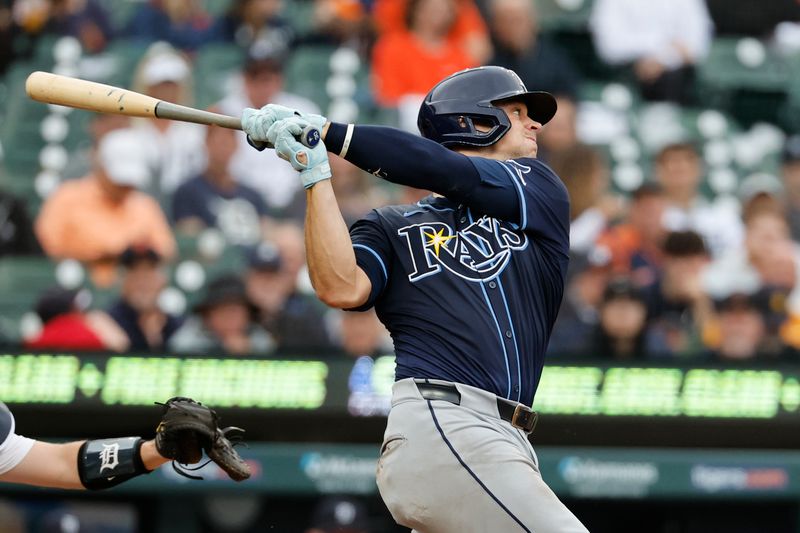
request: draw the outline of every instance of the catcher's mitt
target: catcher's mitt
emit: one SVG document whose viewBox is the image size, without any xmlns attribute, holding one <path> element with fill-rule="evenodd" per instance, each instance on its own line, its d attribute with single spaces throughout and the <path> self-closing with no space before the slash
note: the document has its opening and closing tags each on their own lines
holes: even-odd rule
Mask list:
<svg viewBox="0 0 800 533">
<path fill-rule="evenodd" d="M 228 438 L 229 433 L 244 431 L 234 427 L 219 429 L 218 418 L 215 412 L 206 406 L 189 398 L 181 397 L 173 397 L 163 404 L 162 418 L 156 430 L 155 444 L 158 451 L 162 456 L 173 460 L 173 466 L 180 473 L 189 477 L 197 478 L 183 472 L 176 467 L 174 463 L 189 464 L 198 463 L 202 458 L 203 451 L 235 481 L 241 481 L 250 477 L 249 467 L 238 454 Z"/>
</svg>

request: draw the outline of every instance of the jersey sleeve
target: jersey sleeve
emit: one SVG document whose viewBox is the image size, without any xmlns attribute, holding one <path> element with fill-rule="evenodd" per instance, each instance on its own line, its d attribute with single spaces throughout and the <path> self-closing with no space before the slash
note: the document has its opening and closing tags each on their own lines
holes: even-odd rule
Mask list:
<svg viewBox="0 0 800 533">
<path fill-rule="evenodd" d="M 569 249 L 569 197 L 565 186 L 555 173 L 546 165 L 540 161 L 530 158 L 503 161 L 474 157 L 470 159 L 480 174 L 481 185 L 478 189 L 505 191 L 511 190 L 515 192 L 516 211 L 508 221 L 516 224 L 523 230 L 537 237 L 548 241 L 565 250 Z M 476 209 L 483 211 L 498 211 L 500 206 L 480 206 L 482 195 L 478 194 L 470 204 Z M 492 198 L 503 198 L 510 204 L 511 196 L 494 193 Z"/>
<path fill-rule="evenodd" d="M 15 422 L 12 414 L 5 404 L 0 402 L 0 476 L 12 469 L 20 463 L 31 449 L 35 441 L 15 434 Z"/>
<path fill-rule="evenodd" d="M 348 310 L 355 311 L 364 311 L 370 309 L 383 292 L 388 282 L 391 263 L 392 252 L 388 237 L 379 221 L 379 214 L 375 211 L 371 211 L 368 215 L 355 223 L 350 229 L 350 233 L 357 264 L 367 275 L 371 283 L 371 290 L 367 302 L 361 306 Z"/>
</svg>

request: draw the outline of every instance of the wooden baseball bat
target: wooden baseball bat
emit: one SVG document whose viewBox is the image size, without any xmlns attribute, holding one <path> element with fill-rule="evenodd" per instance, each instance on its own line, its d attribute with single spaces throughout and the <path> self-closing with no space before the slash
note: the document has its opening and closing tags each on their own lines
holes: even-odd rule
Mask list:
<svg viewBox="0 0 800 533">
<path fill-rule="evenodd" d="M 45 72 L 37 71 L 29 75 L 26 81 L 26 93 L 33 99 L 40 102 L 55 104 L 98 112 L 130 116 L 168 119 L 207 125 L 214 125 L 237 130 L 242 130 L 240 118 L 197 109 L 156 99 L 146 95 L 125 89 L 95 82 Z M 308 124 L 297 138 L 303 145 L 312 148 L 320 142 L 320 131 Z M 256 149 L 272 148 L 271 144 L 266 142 L 250 141 Z"/>
<path fill-rule="evenodd" d="M 40 102 L 55 104 L 97 112 L 139 117 L 161 118 L 208 125 L 215 125 L 231 129 L 242 130 L 240 118 L 223 115 L 163 101 L 134 91 L 90 81 L 38 71 L 29 75 L 26 81 L 26 93 L 33 99 Z"/>
</svg>

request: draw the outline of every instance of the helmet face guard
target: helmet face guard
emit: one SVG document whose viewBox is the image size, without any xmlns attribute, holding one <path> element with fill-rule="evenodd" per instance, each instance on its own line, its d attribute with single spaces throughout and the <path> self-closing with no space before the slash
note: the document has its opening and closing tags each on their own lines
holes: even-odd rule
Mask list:
<svg viewBox="0 0 800 533">
<path fill-rule="evenodd" d="M 464 70 L 444 79 L 430 91 L 422 103 L 418 117 L 418 126 L 422 135 L 445 146 L 489 146 L 497 142 L 512 126 L 504 110 L 495 106 L 500 102 L 518 100 L 526 104 L 529 117 L 542 124 L 548 122 L 556 112 L 556 102 L 553 96 L 545 92 L 529 92 L 515 73 L 502 67 L 491 66 Z M 476 126 L 476 122 L 489 128 L 489 131 L 480 131 Z"/>
</svg>

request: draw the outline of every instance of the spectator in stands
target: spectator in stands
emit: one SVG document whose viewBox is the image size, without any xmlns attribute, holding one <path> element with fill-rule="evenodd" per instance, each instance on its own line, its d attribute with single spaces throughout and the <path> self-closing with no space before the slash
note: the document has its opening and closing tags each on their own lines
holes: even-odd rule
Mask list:
<svg viewBox="0 0 800 533">
<path fill-rule="evenodd" d="M 150 159 L 149 164 L 156 169 L 152 190 L 157 196 L 169 197 L 180 184 L 201 172 L 205 164 L 204 128 L 200 125 L 170 120 L 153 118 L 134 120 L 134 127 L 141 135 L 147 146 L 147 152 Z M 183 55 L 168 45 L 160 42 L 150 47 L 138 64 L 132 86 L 134 90 L 148 95 L 160 100 L 186 105 L 192 105 L 192 88 L 191 65 Z"/>
<path fill-rule="evenodd" d="M 87 311 L 92 297 L 87 291 L 66 289 L 58 286 L 54 286 L 43 290 L 34 309 L 42 324 L 42 328 L 34 337 L 25 340 L 24 345 L 26 349 L 37 350 L 73 350 L 88 351 L 109 350 L 120 351 L 124 349 L 126 344 L 125 336 L 119 332 L 114 323 L 104 313 Z"/>
<path fill-rule="evenodd" d="M 164 41 L 181 50 L 192 51 L 209 42 L 212 19 L 205 10 L 200 0 L 151 0 L 138 7 L 128 25 L 127 32 L 128 36 L 149 43 Z"/>
<path fill-rule="evenodd" d="M 203 299 L 194 309 L 195 315 L 188 318 L 168 343 L 170 350 L 175 352 L 199 354 L 208 353 L 223 353 L 235 355 L 261 354 L 274 350 L 274 340 L 254 322 L 256 310 L 247 295 L 243 281 L 235 274 L 225 274 L 211 281 Z"/>
<path fill-rule="evenodd" d="M 703 281 L 703 272 L 710 260 L 708 252 L 702 237 L 692 230 L 668 233 L 663 244 L 663 266 L 660 278 L 645 290 L 648 307 L 648 351 L 658 356 L 675 356 L 698 355 L 703 351 L 703 336 L 713 316 L 713 304 L 707 293 Z"/>
<path fill-rule="evenodd" d="M 366 356 L 374 357 L 393 353 L 390 337 L 386 329 L 376 316 L 374 309 L 363 312 L 340 312 L 340 320 L 338 333 L 340 349 L 348 356 L 355 358 Z"/>
<path fill-rule="evenodd" d="M 0 76 L 4 76 L 8 67 L 22 55 L 20 50 L 16 50 L 15 44 L 18 35 L 21 31 L 13 15 L 12 5 L 6 3 L 0 7 Z"/>
<path fill-rule="evenodd" d="M 788 317 L 796 318 L 800 308 L 800 248 L 791 239 L 788 223 L 781 209 L 768 208 L 757 211 L 751 210 L 745 222 L 746 234 L 744 247 L 732 250 L 715 261 L 708 269 L 704 276 L 708 292 L 715 294 L 731 294 L 743 286 L 752 287 L 749 292 L 758 292 L 765 303 L 763 307 L 767 328 L 767 335 L 773 345 L 778 343 L 778 339 L 785 334 L 796 339 L 793 331 L 783 331 Z"/>
<path fill-rule="evenodd" d="M 128 129 L 114 130 L 103 137 L 96 152 L 94 171 L 81 179 L 64 182 L 44 203 L 35 224 L 36 234 L 46 254 L 57 259 L 70 258 L 85 262 L 91 269 L 92 279 L 98 286 L 107 287 L 116 279 L 116 260 L 124 249 L 133 244 L 146 243 L 167 260 L 175 254 L 175 242 L 166 218 L 157 201 L 139 190 L 145 188 L 150 178 L 150 171 L 143 153 L 140 136 Z"/>
<path fill-rule="evenodd" d="M 556 114 L 537 135 L 537 141 L 539 148 L 536 158 L 548 163 L 559 153 L 567 150 L 579 144 L 577 132 L 577 103 L 571 98 L 564 95 L 556 95 L 558 109 Z"/>
<path fill-rule="evenodd" d="M 611 65 L 630 68 L 645 98 L 651 100 L 666 100 L 685 103 L 690 100 L 695 66 L 707 57 L 713 34 L 713 27 L 704 0 L 651 0 L 644 2 L 637 0 L 597 0 L 594 4 L 590 25 L 596 50 L 601 59 Z"/>
<path fill-rule="evenodd" d="M 456 47 L 464 50 L 476 65 L 485 63 L 492 56 L 492 48 L 488 30 L 480 11 L 474 0 L 456 0 L 455 7 L 455 19 L 447 35 L 447 39 Z M 403 32 L 407 30 L 410 11 L 414 9 L 411 0 L 375 0 L 373 10 L 373 16 L 379 35 L 384 35 L 396 32 Z"/>
<path fill-rule="evenodd" d="M 725 281 L 731 289 L 740 280 L 746 277 L 756 279 L 760 282 L 759 286 L 769 286 L 792 291 L 800 278 L 797 271 L 800 266 L 800 248 L 792 241 L 787 220 L 780 210 L 772 209 L 765 209 L 751 212 L 745 222 L 746 235 L 743 248 L 735 249 L 718 259 L 710 266 L 708 275 L 721 283 Z"/>
<path fill-rule="evenodd" d="M 114 36 L 108 13 L 96 0 L 52 0 L 50 16 L 46 30 L 61 35 L 73 36 L 79 40 L 84 52 L 90 54 L 102 52 Z"/>
<path fill-rule="evenodd" d="M 208 227 L 217 227 L 225 237 L 227 242 L 235 245 L 252 246 L 261 241 L 268 230 L 269 222 L 267 206 L 257 191 L 236 181 L 229 171 L 230 162 L 237 148 L 236 133 L 232 130 L 210 125 L 206 130 L 207 167 L 204 172 L 179 186 L 172 198 L 172 217 L 177 231 L 185 234 L 196 235 Z"/>
<path fill-rule="evenodd" d="M 276 49 L 287 50 L 291 48 L 294 38 L 294 30 L 280 15 L 284 4 L 283 0 L 232 0 L 225 14 L 215 22 L 212 31 L 212 39 L 235 44 L 243 48 L 247 48 L 257 41 L 266 41 L 272 44 Z"/>
<path fill-rule="evenodd" d="M 374 184 L 369 175 L 344 159 L 336 156 L 330 156 L 330 162 L 331 168 L 337 179 L 332 183 L 340 210 L 348 227 L 367 214 L 370 210 L 386 204 L 389 200 L 383 190 Z"/>
<path fill-rule="evenodd" d="M 718 257 L 727 250 L 734 249 L 742 244 L 743 230 L 738 210 L 728 202 L 712 202 L 703 197 L 699 190 L 703 173 L 702 162 L 694 146 L 687 143 L 678 143 L 665 146 L 658 153 L 655 160 L 654 172 L 656 180 L 663 188 L 668 204 L 667 210 L 664 216 L 664 223 L 669 230 L 674 231 L 692 230 L 701 234 L 713 256 Z"/>
<path fill-rule="evenodd" d="M 270 240 L 278 248 L 283 267 L 299 291 L 314 295 L 307 272 L 306 255 L 304 240 L 303 227 L 294 223 L 288 222 L 276 225 L 271 231 Z"/>
<path fill-rule="evenodd" d="M 278 248 L 274 244 L 265 242 L 249 251 L 248 256 L 248 268 L 245 278 L 247 294 L 256 309 L 256 321 L 274 338 L 278 351 L 292 353 L 310 350 L 327 350 L 332 346 L 326 319 L 327 310 L 316 297 L 299 291 L 297 285 L 297 275 L 288 262 L 284 261 Z"/>
<path fill-rule="evenodd" d="M 3 524 L 4 529 L 4 533 L 29 533 L 29 528 L 26 523 L 26 512 L 23 504 L 5 500 L 0 500 L 0 524 Z"/>
<path fill-rule="evenodd" d="M 364 4 L 359 0 L 315 0 L 313 16 L 314 24 L 314 31 L 305 41 L 345 45 L 352 48 L 365 57 L 367 49 L 371 43 L 372 21 L 368 16 Z"/>
<path fill-rule="evenodd" d="M 527 86 L 555 94 L 575 98 L 580 78 L 579 74 L 569 57 L 560 47 L 539 33 L 537 12 L 534 3 L 529 0 L 491 0 L 490 5 L 491 26 L 494 48 L 494 55 L 488 64 L 503 66 L 516 72 Z"/>
<path fill-rule="evenodd" d="M 748 220 L 753 213 L 760 211 L 767 210 L 786 214 L 787 208 L 784 199 L 784 187 L 779 177 L 763 172 L 757 172 L 746 177 L 740 184 L 738 190 L 738 195 L 741 208 L 741 215 L 743 220 Z"/>
<path fill-rule="evenodd" d="M 409 130 L 417 131 L 416 120 L 419 104 L 430 89 L 443 78 L 458 71 L 479 65 L 463 48 L 448 37 L 457 19 L 457 0 L 408 0 L 405 29 L 381 35 L 374 46 L 372 68 L 375 97 L 382 106 L 399 107 L 401 126 Z"/>
<path fill-rule="evenodd" d="M 572 254 L 570 261 L 564 295 L 558 315 L 552 331 L 548 348 L 548 352 L 554 355 L 585 356 L 591 355 L 594 346 L 595 334 L 600 315 L 600 307 L 605 289 L 612 276 L 610 257 L 606 250 L 595 248 L 584 254 Z"/>
<path fill-rule="evenodd" d="M 656 183 L 646 182 L 632 193 L 627 216 L 623 222 L 605 231 L 597 240 L 597 246 L 608 251 L 611 257 L 613 271 L 617 274 L 629 276 L 637 287 L 652 285 L 660 274 L 663 260 L 662 247 L 667 232 L 663 224 L 663 218 L 666 207 L 666 202 L 662 188 Z"/>
<path fill-rule="evenodd" d="M 234 86 L 228 94 L 216 106 L 221 113 L 233 116 L 240 116 L 243 110 L 248 107 L 257 109 L 269 103 L 273 103 L 297 109 L 304 113 L 320 113 L 319 108 L 311 101 L 283 90 L 285 57 L 281 50 L 276 50 L 268 42 L 257 42 L 247 49 L 240 84 Z M 230 165 L 230 171 L 237 181 L 258 191 L 275 217 L 284 217 L 288 215 L 286 211 L 299 193 L 305 198 L 296 171 L 279 158 L 274 150 L 259 152 L 247 144 L 245 133 L 238 133 L 238 147 Z"/>
<path fill-rule="evenodd" d="M 330 495 L 323 498 L 316 505 L 312 513 L 311 526 L 304 533 L 371 533 L 370 523 L 366 507 L 360 500 L 347 496 Z"/>
<path fill-rule="evenodd" d="M 717 313 L 716 326 L 718 330 L 717 341 L 714 345 L 710 346 L 711 355 L 716 359 L 727 362 L 751 360 L 761 355 L 776 355 L 769 353 L 770 349 L 766 346 L 767 336 L 767 330 L 763 313 L 763 307 L 759 304 L 755 295 L 737 291 L 719 300 L 716 305 Z"/>
<path fill-rule="evenodd" d="M 597 326 L 592 354 L 603 358 L 620 360 L 641 359 L 646 355 L 647 308 L 642 293 L 628 278 L 614 278 L 608 284 L 605 289 L 599 311 L 599 322 Z"/>
<path fill-rule="evenodd" d="M 131 127 L 129 117 L 107 113 L 92 113 L 86 128 L 86 140 L 70 151 L 66 166 L 62 172 L 62 179 L 72 179 L 82 177 L 91 171 L 93 164 L 94 153 L 102 137 L 110 131 Z"/>
<path fill-rule="evenodd" d="M 787 214 L 792 236 L 795 241 L 800 241 L 800 135 L 793 135 L 788 138 L 785 144 L 782 156 L 781 176 L 785 191 L 783 198 L 786 202 Z"/>
<path fill-rule="evenodd" d="M 578 144 L 554 155 L 549 163 L 558 176 L 562 177 L 570 198 L 570 248 L 573 252 L 586 253 L 593 247 L 597 239 L 610 223 L 620 217 L 624 212 L 625 207 L 623 199 L 609 192 L 609 170 L 607 161 L 598 151 L 588 145 Z"/>
<path fill-rule="evenodd" d="M 24 202 L 9 192 L 0 190 L 0 258 L 5 255 L 22 255 L 41 254 L 41 250 L 34 234 L 31 220 Z"/>
<path fill-rule="evenodd" d="M 159 296 L 168 283 L 161 256 L 151 247 L 134 245 L 126 249 L 119 258 L 119 263 L 124 269 L 120 298 L 107 310 L 108 314 L 124 332 L 129 342 L 124 351 L 143 352 L 151 352 L 163 350 L 171 337 L 181 325 L 183 319 L 165 312 L 159 306 Z"/>
</svg>

